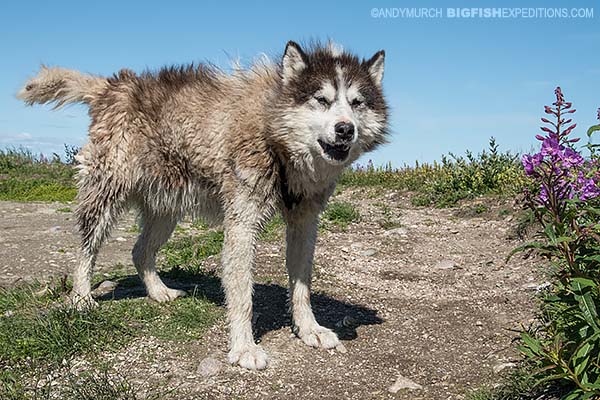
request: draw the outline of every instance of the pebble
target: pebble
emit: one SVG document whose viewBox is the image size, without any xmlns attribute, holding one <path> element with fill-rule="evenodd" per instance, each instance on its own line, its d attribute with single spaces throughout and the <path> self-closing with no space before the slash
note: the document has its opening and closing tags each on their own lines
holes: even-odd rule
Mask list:
<svg viewBox="0 0 600 400">
<path fill-rule="evenodd" d="M 340 343 L 335 348 L 336 351 L 342 354 L 346 354 L 347 352 L 347 350 L 344 344 Z"/>
<path fill-rule="evenodd" d="M 516 367 L 516 364 L 514 363 L 509 362 L 505 363 L 502 363 L 498 364 L 493 367 L 493 371 L 497 374 L 506 369 Z"/>
<path fill-rule="evenodd" d="M 119 242 L 124 242 L 128 240 L 123 237 L 117 237 L 115 240 Z"/>
<path fill-rule="evenodd" d="M 536 291 L 536 292 L 544 290 L 550 287 L 552 283 L 548 282 L 544 282 L 540 284 L 534 283 L 533 283 L 525 285 L 525 289 L 529 290 Z"/>
<path fill-rule="evenodd" d="M 93 291 L 95 296 L 102 295 L 112 292 L 118 285 L 117 282 L 115 282 L 110 280 L 106 280 L 102 282 L 101 282 L 97 288 Z"/>
<path fill-rule="evenodd" d="M 452 260 L 440 260 L 435 266 L 435 268 L 440 269 L 453 269 L 458 268 L 458 265 Z"/>
<path fill-rule="evenodd" d="M 404 389 L 413 390 L 417 390 L 422 389 L 421 385 L 401 375 L 399 375 L 394 384 L 388 388 L 388 391 L 392 393 L 396 393 L 401 390 Z"/>
<path fill-rule="evenodd" d="M 222 362 L 216 359 L 211 357 L 207 357 L 202 360 L 198 366 L 197 371 L 201 376 L 208 377 L 213 376 L 219 373 L 223 366 Z"/>
<path fill-rule="evenodd" d="M 374 256 L 377 252 L 377 250 L 370 248 L 371 249 L 367 249 L 362 252 L 361 255 L 367 257 Z"/>
<path fill-rule="evenodd" d="M 52 227 L 48 230 L 48 231 L 52 233 L 56 233 L 60 231 L 61 229 L 61 227 L 59 226 L 54 226 Z"/>
<path fill-rule="evenodd" d="M 408 230 L 402 227 L 398 227 L 400 228 L 396 228 L 389 230 L 385 231 L 384 236 L 392 236 L 407 237 L 408 235 Z"/>
</svg>

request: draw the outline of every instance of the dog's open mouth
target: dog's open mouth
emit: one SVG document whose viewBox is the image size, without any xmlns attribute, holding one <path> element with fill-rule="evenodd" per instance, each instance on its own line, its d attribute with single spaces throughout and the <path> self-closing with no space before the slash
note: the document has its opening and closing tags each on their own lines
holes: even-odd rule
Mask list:
<svg viewBox="0 0 600 400">
<path fill-rule="evenodd" d="M 348 155 L 350 148 L 350 144 L 345 143 L 339 144 L 330 144 L 319 139 L 318 138 L 318 142 L 321 147 L 326 155 L 331 158 L 337 161 L 342 161 L 346 159 Z"/>
</svg>

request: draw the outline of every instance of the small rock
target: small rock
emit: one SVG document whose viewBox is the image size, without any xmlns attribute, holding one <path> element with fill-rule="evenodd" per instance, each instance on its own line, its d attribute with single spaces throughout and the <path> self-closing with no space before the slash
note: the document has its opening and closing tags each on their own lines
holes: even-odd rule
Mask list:
<svg viewBox="0 0 600 400">
<path fill-rule="evenodd" d="M 407 237 L 408 235 L 408 230 L 402 227 L 398 227 L 390 230 L 385 231 L 384 236 L 392 236 Z"/>
<path fill-rule="evenodd" d="M 98 289 L 110 290 L 114 290 L 112 289 L 116 288 L 117 284 L 116 282 L 108 280 L 104 280 L 106 281 L 101 282 L 99 286 L 98 285 Z"/>
<path fill-rule="evenodd" d="M 15 313 L 11 310 L 7 310 L 6 312 L 5 310 L 4 317 L 8 317 L 6 318 L 13 316 L 14 314 Z"/>
<path fill-rule="evenodd" d="M 494 366 L 493 369 L 494 373 L 498 373 L 497 374 L 506 369 L 516 367 L 516 364 L 514 363 L 508 362 L 506 363 L 501 363 Z"/>
<path fill-rule="evenodd" d="M 407 378 L 400 375 L 399 375 L 394 384 L 388 388 L 388 391 L 392 393 L 396 393 L 401 390 L 404 389 L 413 390 L 417 390 L 422 389 L 421 385 Z"/>
<path fill-rule="evenodd" d="M 483 323 L 480 321 L 476 321 L 475 325 L 478 326 L 483 326 Z"/>
<path fill-rule="evenodd" d="M 115 240 L 119 242 L 126 242 L 124 241 L 128 240 L 123 237 L 117 237 Z"/>
<path fill-rule="evenodd" d="M 48 231 L 52 233 L 56 233 L 60 231 L 61 229 L 61 227 L 59 226 L 54 226 L 52 227 L 48 230 Z"/>
<path fill-rule="evenodd" d="M 207 357 L 202 360 L 197 368 L 197 372 L 204 377 L 208 377 L 213 376 L 219 373 L 222 368 L 222 363 L 216 359 L 211 357 Z"/>
<path fill-rule="evenodd" d="M 367 257 L 374 256 L 377 252 L 377 250 L 370 248 L 371 249 L 367 249 L 361 253 L 361 255 Z"/>
<path fill-rule="evenodd" d="M 440 269 L 453 269 L 458 268 L 458 265 L 452 260 L 440 260 L 435 266 L 435 268 Z"/>
<path fill-rule="evenodd" d="M 345 346 L 341 343 L 335 347 L 336 351 L 340 353 L 345 354 L 347 353 L 347 348 L 346 350 Z"/>
<path fill-rule="evenodd" d="M 526 289 L 538 292 L 546 289 L 550 287 L 552 283 L 548 282 L 544 282 L 540 284 L 533 283 L 526 285 L 525 288 Z"/>
<path fill-rule="evenodd" d="M 94 288 L 93 294 L 97 296 L 107 294 L 115 290 L 115 289 L 118 285 L 116 282 L 108 280 L 104 280 L 106 281 L 101 282 L 95 290 Z"/>
</svg>

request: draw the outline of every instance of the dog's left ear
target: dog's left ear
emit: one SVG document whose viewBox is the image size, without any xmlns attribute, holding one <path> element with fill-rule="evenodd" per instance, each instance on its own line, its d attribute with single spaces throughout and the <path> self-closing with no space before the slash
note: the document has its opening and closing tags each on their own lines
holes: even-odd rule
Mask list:
<svg viewBox="0 0 600 400">
<path fill-rule="evenodd" d="M 284 84 L 288 83 L 292 79 L 297 76 L 306 68 L 307 64 L 307 59 L 306 55 L 298 44 L 292 41 L 288 41 L 282 61 L 282 72 L 283 80 Z"/>
<path fill-rule="evenodd" d="M 384 73 L 384 67 L 385 51 L 381 50 L 375 54 L 372 58 L 365 62 L 365 64 L 371 77 L 375 83 L 379 86 L 381 86 Z"/>
</svg>

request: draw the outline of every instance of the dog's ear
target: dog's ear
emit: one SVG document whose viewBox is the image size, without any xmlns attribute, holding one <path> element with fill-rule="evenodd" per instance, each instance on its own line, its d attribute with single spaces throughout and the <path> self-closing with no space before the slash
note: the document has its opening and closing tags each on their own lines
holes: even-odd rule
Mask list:
<svg viewBox="0 0 600 400">
<path fill-rule="evenodd" d="M 381 50 L 375 54 L 372 58 L 365 62 L 365 66 L 366 66 L 371 77 L 375 83 L 379 86 L 381 86 L 384 73 L 384 67 L 385 51 Z"/>
<path fill-rule="evenodd" d="M 284 54 L 282 62 L 282 72 L 283 80 L 284 84 L 288 83 L 292 79 L 297 76 L 306 68 L 307 64 L 307 59 L 306 55 L 298 44 L 290 40 L 287 44 Z"/>
</svg>

